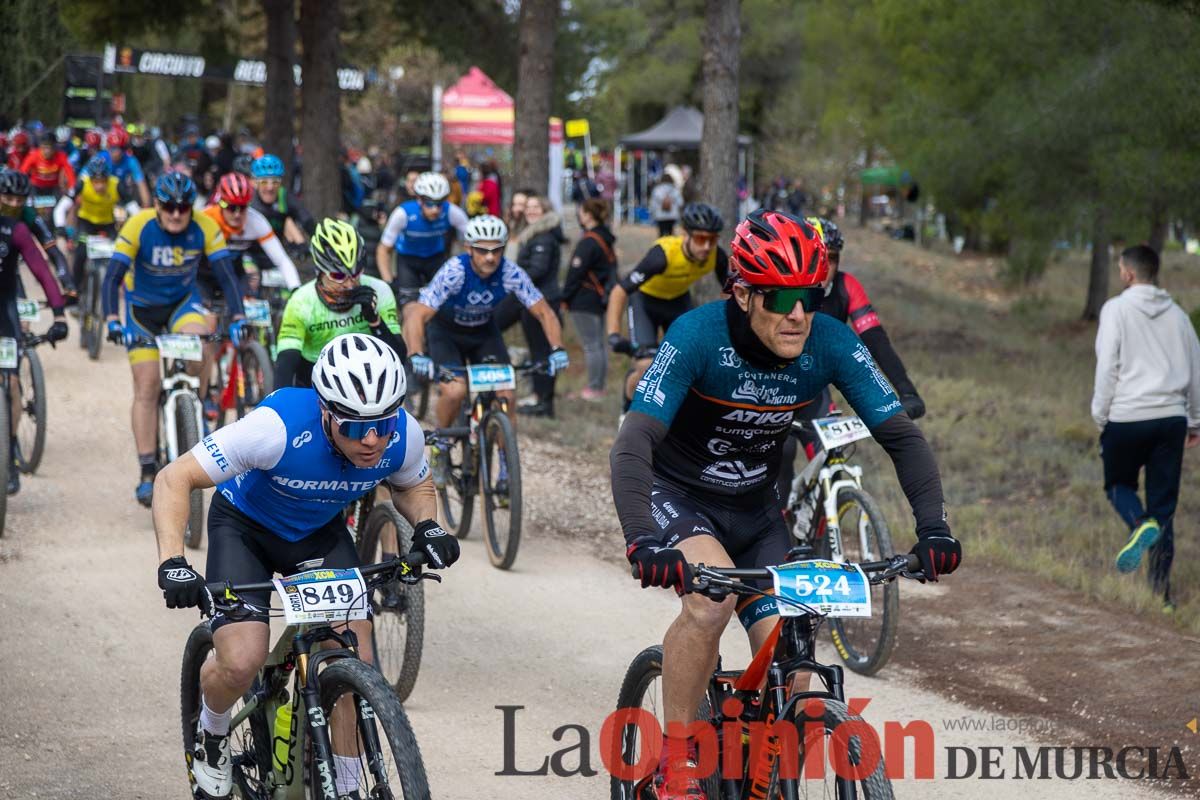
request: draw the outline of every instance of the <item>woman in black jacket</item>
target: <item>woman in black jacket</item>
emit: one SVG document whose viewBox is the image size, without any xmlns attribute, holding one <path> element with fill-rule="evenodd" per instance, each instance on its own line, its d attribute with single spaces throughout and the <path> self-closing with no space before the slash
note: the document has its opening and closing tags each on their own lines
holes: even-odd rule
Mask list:
<svg viewBox="0 0 1200 800">
<path fill-rule="evenodd" d="M 560 298 L 559 277 L 562 244 L 566 241 L 561 228 L 561 220 L 546 198 L 536 194 L 530 194 L 526 201 L 524 217 L 525 227 L 517 238 L 518 248 L 516 262 L 525 270 L 552 308 L 558 311 Z M 519 406 L 517 412 L 535 416 L 554 417 L 555 378 L 542 374 L 535 374 L 532 381 L 537 400 L 533 406 Z M 520 318 L 532 361 L 545 361 L 549 356 L 551 348 L 539 322 L 525 309 L 521 308 Z"/>
<path fill-rule="evenodd" d="M 587 368 L 587 385 L 580 395 L 584 400 L 600 400 L 604 395 L 608 356 L 604 333 L 604 315 L 607 303 L 608 291 L 617 276 L 617 261 L 614 249 L 615 237 L 606 224 L 609 212 L 606 202 L 598 198 L 587 199 L 578 207 L 577 216 L 584 233 L 572 253 L 562 292 L 562 306 L 569 311 L 583 346 Z"/>
</svg>

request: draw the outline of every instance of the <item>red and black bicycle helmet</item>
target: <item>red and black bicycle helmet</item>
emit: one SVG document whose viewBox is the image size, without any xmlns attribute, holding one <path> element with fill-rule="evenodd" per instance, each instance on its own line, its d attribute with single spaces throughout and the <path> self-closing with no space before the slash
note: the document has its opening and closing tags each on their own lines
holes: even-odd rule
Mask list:
<svg viewBox="0 0 1200 800">
<path fill-rule="evenodd" d="M 753 212 L 736 227 L 730 250 L 731 278 L 752 286 L 771 288 L 798 288 L 822 286 L 829 276 L 829 265 L 826 246 L 820 233 L 811 225 L 798 218 L 783 212 L 760 209 Z"/>
<path fill-rule="evenodd" d="M 118 148 L 123 150 L 129 146 L 130 138 L 126 130 L 121 127 L 115 126 L 108 131 L 106 145 L 110 148 Z"/>
<path fill-rule="evenodd" d="M 217 200 L 227 205 L 240 206 L 248 206 L 252 199 L 252 189 L 250 181 L 246 176 L 238 172 L 231 172 L 224 175 L 219 182 L 217 194 Z"/>
</svg>

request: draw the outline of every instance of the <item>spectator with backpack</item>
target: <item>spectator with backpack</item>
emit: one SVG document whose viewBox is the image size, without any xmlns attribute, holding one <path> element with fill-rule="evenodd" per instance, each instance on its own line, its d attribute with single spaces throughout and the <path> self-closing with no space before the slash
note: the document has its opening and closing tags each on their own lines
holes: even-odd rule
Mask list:
<svg viewBox="0 0 1200 800">
<path fill-rule="evenodd" d="M 660 237 L 671 235 L 678 220 L 683 204 L 682 194 L 670 175 L 664 174 L 651 192 L 650 199 L 650 208 L 652 216 L 658 226 Z"/>
<path fill-rule="evenodd" d="M 607 225 L 609 207 L 602 199 L 590 198 L 577 208 L 577 218 L 584 233 L 575 247 L 570 260 L 562 291 L 562 309 L 569 312 L 583 346 L 587 370 L 587 386 L 579 393 L 582 399 L 592 401 L 604 398 L 608 356 L 606 346 L 604 317 L 609 290 L 617 276 L 617 260 L 614 249 L 615 237 Z"/>
</svg>

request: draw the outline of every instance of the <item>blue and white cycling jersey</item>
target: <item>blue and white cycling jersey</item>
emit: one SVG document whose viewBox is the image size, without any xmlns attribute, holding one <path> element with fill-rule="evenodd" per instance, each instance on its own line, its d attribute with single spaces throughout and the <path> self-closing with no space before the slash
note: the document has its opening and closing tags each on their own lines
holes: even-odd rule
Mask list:
<svg viewBox="0 0 1200 800">
<path fill-rule="evenodd" d="M 503 298 L 512 292 L 527 309 L 544 299 L 523 268 L 503 258 L 498 269 L 487 278 L 480 277 L 470 263 L 470 254 L 464 253 L 449 259 L 437 272 L 429 284 L 420 291 L 419 302 L 438 311 L 439 317 L 448 322 L 467 328 L 478 328 L 491 322 L 495 309 Z"/>
<path fill-rule="evenodd" d="M 111 173 L 123 183 L 128 179 L 135 183 L 144 180 L 144 174 L 139 161 L 129 153 L 125 153 L 120 163 L 115 166 L 109 150 L 102 150 L 97 153 L 109 163 Z M 81 174 L 86 176 L 87 172 L 85 167 Z"/>
<path fill-rule="evenodd" d="M 800 357 L 781 369 L 758 369 L 739 356 L 731 340 L 725 302 L 716 301 L 683 314 L 670 326 L 651 366 L 636 386 L 630 411 L 650 415 L 668 427 L 668 435 L 653 453 L 653 473 L 675 484 L 724 497 L 740 496 L 773 485 L 779 470 L 782 444 L 796 410 L 818 399 L 829 384 L 837 387 L 870 430 L 901 411 L 900 401 L 861 340 L 844 323 L 821 313 L 813 315 L 811 331 Z"/>
<path fill-rule="evenodd" d="M 419 200 L 410 200 L 398 206 L 389 217 L 380 241 L 386 247 L 394 247 L 401 255 L 419 258 L 432 258 L 446 252 L 446 237 L 452 226 L 462 237 L 469 220 L 462 208 L 443 200 L 440 215 L 432 221 L 424 218 Z"/>
<path fill-rule="evenodd" d="M 301 540 L 328 523 L 349 504 L 385 480 L 400 490 L 413 487 L 425 480 L 430 470 L 424 452 L 424 435 L 417 422 L 400 409 L 401 423 L 375 467 L 357 468 L 338 453 L 323 431 L 318 395 L 313 389 L 283 388 L 272 393 L 248 416 L 207 436 L 190 451 L 224 497 L 246 515 L 288 542 Z"/>
</svg>

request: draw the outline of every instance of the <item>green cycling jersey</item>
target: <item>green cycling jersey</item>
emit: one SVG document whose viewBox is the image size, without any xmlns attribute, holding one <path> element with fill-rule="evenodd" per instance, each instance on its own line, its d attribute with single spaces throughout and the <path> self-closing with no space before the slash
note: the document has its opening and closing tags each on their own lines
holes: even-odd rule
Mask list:
<svg viewBox="0 0 1200 800">
<path fill-rule="evenodd" d="M 357 305 L 346 312 L 334 311 L 324 304 L 317 293 L 315 280 L 302 285 L 290 296 L 284 311 L 277 339 L 277 348 L 279 352 L 291 349 L 299 350 L 306 361 L 314 363 L 325 344 L 337 336 L 346 333 L 370 333 L 369 327 Z M 389 286 L 380 279 L 365 275 L 360 278 L 362 285 L 369 286 L 375 291 L 380 319 L 393 334 L 399 335 L 400 329 L 395 298 Z"/>
</svg>

